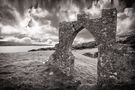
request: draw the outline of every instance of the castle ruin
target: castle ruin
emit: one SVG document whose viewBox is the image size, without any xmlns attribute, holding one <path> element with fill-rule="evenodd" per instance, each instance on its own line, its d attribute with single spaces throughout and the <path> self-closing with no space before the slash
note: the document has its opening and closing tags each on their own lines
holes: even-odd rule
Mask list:
<svg viewBox="0 0 135 90">
<path fill-rule="evenodd" d="M 50 57 L 50 64 L 57 68 L 63 73 L 68 76 L 72 76 L 74 73 L 74 60 L 75 58 L 73 54 L 72 53 L 72 44 L 75 38 L 78 33 L 79 32 L 85 28 L 94 36 L 96 41 L 98 45 L 98 54 L 97 73 L 98 74 L 97 81 L 97 86 L 102 87 L 110 86 L 115 85 L 122 83 L 127 83 L 132 82 L 132 79 L 131 78 L 135 77 L 134 75 L 135 73 L 135 69 L 131 63 L 131 58 L 133 58 L 132 55 L 124 51 L 123 49 L 119 48 L 120 46 L 121 48 L 120 44 L 116 43 L 116 37 L 117 15 L 117 11 L 114 7 L 113 9 L 103 9 L 102 12 L 102 16 L 101 18 L 93 19 L 89 19 L 88 15 L 84 14 L 81 14 L 77 16 L 77 21 L 69 22 L 63 22 L 59 24 L 59 43 L 55 46 L 56 50 Z"/>
</svg>

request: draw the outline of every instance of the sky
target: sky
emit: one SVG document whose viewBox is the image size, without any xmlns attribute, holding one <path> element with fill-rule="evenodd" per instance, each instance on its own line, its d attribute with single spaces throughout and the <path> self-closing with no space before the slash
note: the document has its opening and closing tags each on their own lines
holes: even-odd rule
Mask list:
<svg viewBox="0 0 135 90">
<path fill-rule="evenodd" d="M 0 0 L 0 41 L 6 41 L 19 42 L 33 44 L 45 44 L 54 45 L 59 42 L 58 41 L 58 37 L 59 23 L 65 21 L 75 21 L 77 18 L 77 14 L 85 13 L 90 15 L 91 17 L 89 18 L 97 18 L 101 16 L 102 9 L 109 8 L 116 8 L 118 12 L 117 17 L 117 33 L 118 35 L 126 33 L 133 31 L 135 31 L 135 0 Z M 87 42 L 95 39 L 94 38 L 87 30 L 82 30 L 77 36 L 74 41 L 74 43 L 78 43 Z"/>
</svg>

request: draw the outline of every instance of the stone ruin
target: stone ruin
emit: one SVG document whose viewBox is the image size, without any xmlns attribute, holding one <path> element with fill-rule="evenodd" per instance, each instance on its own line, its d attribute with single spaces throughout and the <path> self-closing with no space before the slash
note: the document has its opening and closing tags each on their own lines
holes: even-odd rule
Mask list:
<svg viewBox="0 0 135 90">
<path fill-rule="evenodd" d="M 102 12 L 102 16 L 101 18 L 93 19 L 89 19 L 89 16 L 85 14 L 81 14 L 77 16 L 77 21 L 69 22 L 63 22 L 59 24 L 59 43 L 55 45 L 56 50 L 50 57 L 49 63 L 55 68 L 59 69 L 61 72 L 67 76 L 73 76 L 74 72 L 74 60 L 75 58 L 73 54 L 72 53 L 72 44 L 75 38 L 78 33 L 79 32 L 85 28 L 94 36 L 96 41 L 98 45 L 98 54 L 97 73 L 98 77 L 97 78 L 97 83 L 96 85 L 101 88 L 107 87 L 108 86 L 119 85 L 127 83 L 131 83 L 133 82 L 133 78 L 135 78 L 135 67 L 132 65 L 133 55 L 132 55 L 126 51 L 125 50 L 121 45 L 116 42 L 117 15 L 117 11 L 114 7 L 113 9 L 103 9 Z"/>
</svg>

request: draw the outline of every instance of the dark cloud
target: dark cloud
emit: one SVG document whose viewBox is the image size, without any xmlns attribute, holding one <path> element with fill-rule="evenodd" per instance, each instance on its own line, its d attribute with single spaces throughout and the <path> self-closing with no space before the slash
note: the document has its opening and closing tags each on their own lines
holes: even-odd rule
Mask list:
<svg viewBox="0 0 135 90">
<path fill-rule="evenodd" d="M 135 0 L 119 0 L 121 4 L 122 3 L 125 2 L 125 4 L 126 8 L 133 7 L 134 7 L 135 4 Z"/>
<path fill-rule="evenodd" d="M 26 17 L 26 13 L 28 13 L 28 9 L 31 9 L 36 8 L 33 10 L 37 10 L 37 12 L 33 12 L 35 13 L 31 15 L 35 22 L 41 25 L 38 25 L 40 28 L 38 33 L 36 30 L 31 30 L 32 32 L 32 34 L 28 34 L 27 32 L 31 33 L 30 32 L 30 31 L 23 30 L 17 27 L 6 27 L 9 29 L 11 28 L 12 30 L 8 30 L 7 34 L 5 28 L 5 33 L 3 34 L 5 37 L 9 36 L 13 36 L 20 39 L 21 38 L 29 37 L 33 40 L 39 41 L 43 38 L 39 37 L 41 36 L 45 38 L 41 41 L 49 41 L 47 42 L 54 41 L 59 41 L 53 37 L 58 37 L 58 27 L 59 23 L 61 20 L 60 15 L 64 13 L 61 10 L 63 9 L 65 10 L 64 14 L 65 14 L 64 16 L 66 19 L 70 19 L 71 14 L 77 14 L 83 11 L 85 7 L 89 9 L 92 8 L 93 2 L 94 1 L 97 3 L 100 1 L 100 4 L 107 0 L 0 0 L 0 21 L 3 27 L 5 26 L 3 25 L 8 25 L 12 26 L 17 25 L 23 21 Z M 117 7 L 118 12 L 119 12 L 123 13 L 118 18 L 120 22 L 120 23 L 117 24 L 120 26 L 124 26 L 127 24 L 121 22 L 130 20 L 129 21 L 131 20 L 127 18 L 130 17 L 126 15 L 124 10 L 126 9 L 124 8 L 130 7 L 134 8 L 133 11 L 134 13 L 135 11 L 135 0 L 111 0 L 111 4 L 117 4 L 116 9 Z M 85 30 L 84 31 L 78 34 L 77 37 L 77 38 L 81 38 L 86 39 L 92 38 L 94 37 Z M 128 25 L 131 26 L 126 28 L 133 30 L 135 29 L 134 25 L 135 21 L 133 21 L 132 25 Z M 108 3 L 103 6 L 105 7 L 110 7 L 110 3 L 109 5 Z M 38 12 L 38 8 L 42 9 L 40 10 L 42 11 Z M 46 39 L 46 34 L 50 35 Z M 73 8 L 70 7 L 70 6 L 74 6 L 74 8 Z M 96 9 L 93 9 L 92 13 Z M 39 16 L 43 14 L 46 14 L 42 16 Z M 74 9 L 75 7 L 75 9 L 79 11 L 76 11 Z M 34 29 L 37 28 L 36 25 Z M 42 31 L 42 26 L 44 27 Z M 48 27 L 52 27 L 50 28 L 48 30 Z M 19 29 L 23 31 L 21 31 L 17 30 Z M 67 14 L 66 14 L 65 13 L 67 10 Z M 131 16 L 134 18 L 135 16 Z M 96 6 L 99 8 L 101 8 L 97 6 L 99 5 Z M 50 25 L 48 24 L 49 22 L 50 24 Z M 67 4 L 67 8 L 66 6 Z M 70 8 L 68 8 L 69 6 Z M 94 12 L 96 13 L 98 12 Z M 93 14 L 95 15 L 97 14 Z M 17 16 L 18 14 L 18 18 Z M 95 17 L 97 16 L 93 16 Z"/>
<path fill-rule="evenodd" d="M 120 11 L 122 11 L 123 12 L 125 8 L 133 8 L 135 12 L 135 0 L 119 0 L 119 7 Z M 116 0 L 114 0 L 114 1 L 115 1 Z"/>
<path fill-rule="evenodd" d="M 61 4 L 65 4 L 69 2 L 72 4 L 73 3 L 74 3 L 80 7 L 81 8 L 87 6 L 91 7 L 89 6 L 91 6 L 93 1 L 98 1 L 96 0 L 0 0 L 0 4 L 1 2 L 0 6 L 4 3 L 5 4 L 9 4 L 13 6 L 22 14 L 23 14 L 26 9 L 33 7 L 37 8 L 38 7 L 42 7 L 40 8 L 46 9 L 52 12 L 54 11 L 54 8 L 56 12 L 57 11 L 60 9 Z"/>
<path fill-rule="evenodd" d="M 13 13 L 13 9 L 11 7 L 4 5 L 5 6 L 0 6 L 0 21 L 1 23 L 6 24 L 14 25 L 15 22 L 16 24 L 16 18 Z"/>
<path fill-rule="evenodd" d="M 26 10 L 30 8 L 35 7 L 35 8 L 40 7 L 40 8 L 48 10 L 51 14 L 53 16 L 48 16 L 44 19 L 48 19 L 52 21 L 52 25 L 56 27 L 58 27 L 58 24 L 59 20 L 57 16 L 56 15 L 57 11 L 58 13 L 61 7 L 62 9 L 61 5 L 64 5 L 68 3 L 73 4 L 75 4 L 81 9 L 85 8 L 83 7 L 91 8 L 93 1 L 96 1 L 97 2 L 101 0 L 0 0 L 0 21 L 4 23 L 5 25 L 5 23 L 12 24 L 14 24 L 10 22 L 16 22 L 15 17 L 12 12 L 13 8 L 15 8 L 20 14 L 21 15 L 23 16 Z M 135 0 L 119 0 L 120 10 L 124 11 L 124 8 L 129 7 L 134 7 L 135 9 Z M 111 0 L 111 1 L 116 2 L 115 0 Z M 2 19 L 3 18 L 5 19 Z"/>
</svg>

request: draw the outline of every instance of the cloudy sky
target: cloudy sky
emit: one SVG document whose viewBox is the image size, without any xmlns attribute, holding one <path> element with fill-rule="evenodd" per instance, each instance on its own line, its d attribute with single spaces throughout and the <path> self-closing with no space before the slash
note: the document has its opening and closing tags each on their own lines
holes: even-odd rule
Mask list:
<svg viewBox="0 0 135 90">
<path fill-rule="evenodd" d="M 52 44 L 52 45 L 58 42 L 58 38 L 59 22 L 66 21 L 74 21 L 78 18 L 76 18 L 77 14 L 85 13 L 90 15 L 92 19 L 93 18 L 98 18 L 101 14 L 101 10 L 105 8 L 108 8 L 113 7 L 117 8 L 118 12 L 117 17 L 118 15 L 117 21 L 118 19 L 117 28 L 117 34 L 121 34 L 129 32 L 135 30 L 135 1 L 133 0 L 105 0 L 0 0 L 0 40 L 3 41 L 23 42 L 26 43 L 37 43 Z M 88 41 L 93 40 L 93 36 L 86 30 L 82 30 L 77 36 L 75 40 L 75 43 L 87 42 Z"/>
</svg>

